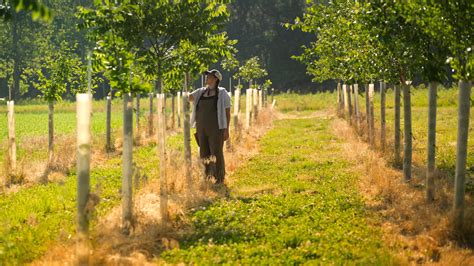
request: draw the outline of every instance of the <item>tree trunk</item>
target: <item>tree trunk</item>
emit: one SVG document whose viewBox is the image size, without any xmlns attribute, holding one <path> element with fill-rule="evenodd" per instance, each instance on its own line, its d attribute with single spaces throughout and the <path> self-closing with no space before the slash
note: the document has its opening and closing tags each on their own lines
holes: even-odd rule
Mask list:
<svg viewBox="0 0 474 266">
<path fill-rule="evenodd" d="M 148 125 L 148 136 L 150 137 L 153 135 L 154 131 L 154 123 L 153 106 L 153 101 L 154 95 L 153 93 L 149 93 L 149 108 Z"/>
<path fill-rule="evenodd" d="M 160 210 L 163 222 L 168 222 L 168 209 L 167 204 L 168 200 L 167 187 L 166 164 L 166 150 L 165 145 L 166 129 L 165 106 L 165 93 L 161 93 L 157 95 L 158 107 L 158 146 L 159 150 L 160 170 Z"/>
<path fill-rule="evenodd" d="M 54 104 L 51 100 L 48 104 L 48 164 L 51 164 L 53 160 L 54 154 Z M 47 176 L 46 179 L 45 181 L 47 182 Z"/>
<path fill-rule="evenodd" d="M 90 189 L 90 169 L 91 147 L 91 120 L 92 106 L 91 95 L 87 93 L 83 94 L 76 94 L 76 100 L 77 104 L 76 108 L 77 122 L 77 222 L 76 226 L 77 234 L 77 265 L 87 265 L 89 261 L 89 218 L 87 206 L 89 201 Z"/>
<path fill-rule="evenodd" d="M 5 80 L 6 87 L 8 91 L 8 101 L 11 101 L 12 99 L 12 93 L 13 93 L 12 91 L 13 87 L 9 85 L 10 76 L 11 75 L 7 74 Z"/>
<path fill-rule="evenodd" d="M 403 166 L 404 180 L 407 182 L 411 180 L 411 176 L 412 154 L 412 131 L 411 108 L 411 104 L 410 85 L 403 84 L 403 94 L 404 116 L 404 155 Z"/>
<path fill-rule="evenodd" d="M 428 155 L 427 162 L 426 192 L 426 197 L 428 202 L 432 202 L 434 200 L 435 182 L 434 178 L 435 166 L 436 139 L 436 126 L 437 92 L 437 82 L 431 82 L 429 88 L 429 111 L 428 134 L 428 144 L 427 151 Z"/>
<path fill-rule="evenodd" d="M 133 155 L 133 100 L 131 94 L 127 93 L 123 95 L 124 108 L 123 106 L 123 147 L 122 158 L 123 162 L 122 177 L 122 226 L 124 234 L 129 234 L 132 224 L 132 176 L 133 170 L 132 166 L 133 160 L 132 153 Z"/>
<path fill-rule="evenodd" d="M 21 63 L 21 59 L 19 43 L 20 42 L 19 25 L 19 13 L 16 12 L 12 12 L 12 34 L 13 56 L 13 86 L 12 90 L 13 92 L 9 100 L 18 100 L 20 96 L 20 79 L 21 71 L 20 67 Z"/>
<path fill-rule="evenodd" d="M 385 82 L 381 81 L 380 84 L 381 110 L 381 149 L 382 153 L 385 152 L 386 140 L 386 86 Z"/>
<path fill-rule="evenodd" d="M 400 166 L 401 160 L 401 135 L 400 137 L 401 129 L 400 121 L 401 119 L 401 112 L 400 108 L 401 104 L 401 97 L 400 86 L 395 84 L 394 88 L 395 100 L 394 106 L 395 112 L 395 123 L 394 127 L 395 143 L 394 142 L 395 150 L 395 154 L 394 158 L 396 166 Z"/>
<path fill-rule="evenodd" d="M 112 98 L 112 93 L 110 93 L 111 95 L 106 97 L 106 151 L 108 152 L 112 151 L 111 136 L 111 118 Z"/>
<path fill-rule="evenodd" d="M 471 83 L 464 81 L 459 81 L 459 98 L 458 121 L 457 146 L 456 159 L 455 182 L 454 221 L 455 230 L 459 231 L 463 228 L 464 210 L 465 182 L 466 174 L 467 146 L 468 142 L 469 126 L 470 107 Z"/>
<path fill-rule="evenodd" d="M 87 52 L 87 85 L 88 91 L 87 91 L 91 96 L 92 94 L 91 78 L 92 72 L 91 53 L 91 51 L 90 50 L 88 51 Z"/>
<path fill-rule="evenodd" d="M 375 93 L 374 88 L 374 84 L 369 84 L 369 134 L 370 144 L 372 148 L 375 148 L 375 124 L 374 105 L 374 95 Z"/>
</svg>

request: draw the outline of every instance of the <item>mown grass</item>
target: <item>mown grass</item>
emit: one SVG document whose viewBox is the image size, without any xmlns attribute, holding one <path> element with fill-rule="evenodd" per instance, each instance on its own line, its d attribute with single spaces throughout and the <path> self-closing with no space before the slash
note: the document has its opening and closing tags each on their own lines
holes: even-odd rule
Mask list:
<svg viewBox="0 0 474 266">
<path fill-rule="evenodd" d="M 261 140 L 261 153 L 240 167 L 232 176 L 231 197 L 217 201 L 206 207 L 193 213 L 191 217 L 193 233 L 182 238 L 180 249 L 168 251 L 161 256 L 166 262 L 175 264 L 180 263 L 204 265 L 220 264 L 272 265 L 310 263 L 319 264 L 393 264 L 392 257 L 382 243 L 380 231 L 369 224 L 375 220 L 364 206 L 363 201 L 356 188 L 357 177 L 350 172 L 350 164 L 337 156 L 341 149 L 340 142 L 332 135 L 328 119 L 291 120 L 278 121 L 273 129 Z"/>
</svg>

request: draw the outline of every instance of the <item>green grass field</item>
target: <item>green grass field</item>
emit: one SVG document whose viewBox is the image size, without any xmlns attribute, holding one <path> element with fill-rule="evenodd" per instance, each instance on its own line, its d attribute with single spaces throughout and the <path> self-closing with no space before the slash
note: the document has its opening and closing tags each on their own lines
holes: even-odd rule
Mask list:
<svg viewBox="0 0 474 266">
<path fill-rule="evenodd" d="M 443 88 L 439 88 L 438 93 L 438 101 L 436 139 L 436 162 L 437 168 L 447 172 L 454 177 L 456 156 L 457 122 L 458 115 L 457 104 L 458 93 L 457 88 L 453 88 L 447 89 Z M 413 149 L 414 163 L 420 165 L 425 165 L 427 160 L 428 115 L 428 90 L 421 86 L 418 88 L 413 88 L 411 92 L 412 102 Z M 388 134 L 387 139 L 393 143 L 394 121 L 394 94 L 391 88 L 387 93 L 387 102 L 386 119 Z M 470 127 L 468 145 L 468 154 L 467 167 L 470 174 L 474 174 L 474 108 L 471 106 L 470 117 Z M 380 95 L 376 93 L 375 102 L 375 110 L 376 126 L 380 127 Z M 365 99 L 361 96 L 359 100 L 363 113 L 365 113 Z M 403 105 L 401 111 L 401 127 L 403 136 Z M 474 89 L 470 97 L 474 100 Z M 379 135 L 377 139 L 380 140 Z"/>
<path fill-rule="evenodd" d="M 458 112 L 457 108 L 458 92 L 456 87 L 447 89 L 443 87 L 438 88 L 437 128 L 436 135 L 437 143 L 436 166 L 452 176 L 454 176 L 456 156 L 457 122 Z M 413 149 L 414 163 L 421 166 L 426 164 L 427 158 L 428 112 L 428 90 L 422 85 L 416 88 L 412 88 L 411 95 L 412 107 Z M 292 113 L 300 115 L 306 115 L 318 110 L 336 110 L 336 94 L 332 93 L 320 93 L 312 95 L 310 94 L 305 95 L 291 94 L 280 94 L 275 97 L 277 101 L 278 110 L 287 113 Z M 391 148 L 393 151 L 394 133 L 394 93 L 393 89 L 388 89 L 386 97 L 386 121 L 388 148 L 388 154 L 391 155 Z M 467 168 L 472 176 L 474 173 L 474 107 L 471 107 L 470 116 L 470 126 L 468 146 L 468 153 Z M 380 94 L 376 93 L 374 98 L 375 110 L 376 129 L 380 130 Z M 361 94 L 359 97 L 360 110 L 365 116 L 365 95 Z M 404 122 L 402 105 L 401 112 L 401 133 L 403 139 L 403 128 Z M 376 140 L 379 146 L 380 139 L 380 135 L 376 135 Z M 471 91 L 471 99 L 474 99 L 474 90 Z"/>
<path fill-rule="evenodd" d="M 48 145 L 47 141 L 48 131 L 48 107 L 46 103 L 38 102 L 34 104 L 28 105 L 19 105 L 15 106 L 15 126 L 17 149 L 17 161 L 24 160 L 46 163 L 48 156 Z M 62 102 L 55 105 L 54 124 L 55 136 L 59 139 L 62 137 L 75 139 L 76 121 L 76 108 L 74 102 Z M 95 148 L 104 149 L 106 126 L 105 101 L 93 101 L 93 112 L 91 129 L 94 143 L 100 143 L 101 146 L 96 145 Z M 112 140 L 121 134 L 123 120 L 122 103 L 121 99 L 114 99 L 112 106 L 111 124 L 112 130 Z M 0 128 L 5 129 L 0 131 L 0 160 L 4 161 L 7 150 L 7 138 L 8 134 L 7 127 L 6 105 L 0 105 L 0 112 L 5 114 L 0 117 Z M 141 98 L 140 113 L 142 127 L 142 131 L 146 130 L 149 108 L 149 99 Z M 167 107 L 167 113 L 171 113 L 171 104 L 168 100 Z M 134 113 L 133 120 L 135 129 L 136 118 Z M 60 141 L 56 141 L 55 145 L 61 145 Z M 156 111 L 156 99 L 154 103 Z"/>
<path fill-rule="evenodd" d="M 261 140 L 262 152 L 237 170 L 230 200 L 223 199 L 213 203 L 204 210 L 193 213 L 192 218 L 195 233 L 182 239 L 182 250 L 166 252 L 163 257 L 168 262 L 199 262 L 212 264 L 236 261 L 243 263 L 291 264 L 314 260 L 336 264 L 352 261 L 361 264 L 378 264 L 391 263 L 391 257 L 385 249 L 380 239 L 380 233 L 370 225 L 373 218 L 364 208 L 364 204 L 355 187 L 357 176 L 350 174 L 348 162 L 337 160 L 337 154 L 340 150 L 339 142 L 328 128 L 329 120 L 300 119 L 278 121 L 273 129 Z M 42 255 L 50 245 L 67 239 L 74 234 L 76 176 L 72 168 L 64 182 L 21 188 L 16 192 L 0 196 L 0 264 L 7 263 L 19 264 L 31 261 Z M 19 105 L 16 109 L 16 125 L 20 159 L 25 156 L 33 160 L 46 161 L 47 105 Z M 437 136 L 437 166 L 452 175 L 454 171 L 457 118 L 457 90 L 440 90 Z M 97 209 L 97 215 L 102 216 L 119 203 L 121 164 L 120 156 L 116 155 L 92 171 L 93 191 L 100 196 L 101 201 Z M 336 95 L 328 92 L 310 95 L 280 94 L 275 96 L 278 110 L 293 116 L 306 116 L 318 111 L 335 111 Z M 416 89 L 412 91 L 414 144 L 414 164 L 424 165 L 426 159 L 427 115 L 427 90 Z M 74 137 L 75 123 L 74 103 L 59 103 L 56 109 L 56 134 Z M 137 164 L 149 175 L 157 170 L 158 165 L 155 146 L 151 145 L 134 149 Z M 95 139 L 103 138 L 105 131 L 104 101 L 94 102 L 93 133 Z M 468 166 L 470 174 L 474 173 L 474 110 L 472 108 L 468 152 Z M 393 138 L 393 92 L 389 90 L 387 97 L 387 118 L 388 138 Z M 116 135 L 121 129 L 121 102 L 115 99 L 112 124 Z M 44 138 L 44 149 L 29 153 L 29 149 L 24 148 L 32 138 Z M 169 148 L 182 151 L 182 134 L 177 134 L 167 139 Z M 0 117 L 0 134 L 5 149 L 6 135 L 6 115 Z M 144 117 L 148 106 L 148 99 L 142 99 L 142 113 Z M 244 119 L 245 97 L 241 97 L 241 119 Z M 359 100 L 362 112 L 365 112 L 365 101 L 362 95 Z M 376 118 L 379 117 L 379 101 L 376 97 Z M 4 148 L 0 153 L 0 159 L 4 159 Z M 0 111 L 5 113 L 5 106 L 1 106 Z"/>
<path fill-rule="evenodd" d="M 34 185 L 30 187 L 21 188 L 16 192 L 0 196 L 0 264 L 7 263 L 20 264 L 34 260 L 43 254 L 52 243 L 65 241 L 74 235 L 75 229 L 74 225 L 76 206 L 75 202 L 77 181 L 74 167 L 62 182 L 52 182 L 46 185 Z M 96 216 L 103 216 L 120 202 L 120 191 L 122 171 L 120 154 L 116 154 L 91 172 L 91 190 L 100 197 L 100 203 L 96 210 Z M 16 124 L 18 140 L 19 159 L 25 156 L 31 160 L 45 161 L 47 157 L 47 141 L 44 150 L 37 150 L 32 153 L 26 153 L 22 146 L 28 144 L 29 139 L 47 136 L 47 106 L 40 105 L 24 106 L 19 105 L 16 117 Z M 55 120 L 55 129 L 58 135 L 75 136 L 75 128 L 76 122 L 74 104 L 65 102 L 58 105 L 56 109 Z M 157 174 L 158 159 L 156 146 L 152 144 L 147 146 L 142 146 L 134 149 L 134 161 L 142 172 L 152 178 Z M 98 106 L 103 102 L 94 102 L 94 109 L 99 111 L 93 114 L 92 132 L 95 140 L 105 137 L 105 111 Z M 112 125 L 115 132 L 121 130 L 122 122 L 121 102 L 114 101 Z M 182 150 L 182 133 L 167 137 L 167 145 L 169 149 Z M 144 118 L 148 105 L 148 100 L 142 100 L 142 113 Z M 1 123 L 6 123 L 6 116 L 0 119 Z M 5 142 L 7 132 L 1 131 Z M 97 145 L 93 148 L 103 149 Z M 196 146 L 193 142 L 194 151 Z"/>
</svg>

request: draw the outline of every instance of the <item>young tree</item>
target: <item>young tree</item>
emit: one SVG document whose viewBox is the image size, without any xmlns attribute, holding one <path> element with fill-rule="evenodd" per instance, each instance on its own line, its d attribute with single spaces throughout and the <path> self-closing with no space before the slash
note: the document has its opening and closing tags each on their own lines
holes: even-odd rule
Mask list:
<svg viewBox="0 0 474 266">
<path fill-rule="evenodd" d="M 79 59 L 74 57 L 74 53 L 68 43 L 62 42 L 60 47 L 49 56 L 44 58 L 42 65 L 42 68 L 37 70 L 38 81 L 35 85 L 42 94 L 42 98 L 48 102 L 48 156 L 48 164 L 52 163 L 54 155 L 54 103 L 62 101 L 62 98 L 73 75 L 71 69 L 82 63 Z M 47 183 L 47 177 L 45 174 L 45 179 L 41 180 Z"/>
<path fill-rule="evenodd" d="M 133 84 L 134 80 L 132 70 L 133 65 L 136 58 L 136 52 L 131 44 L 124 38 L 125 34 L 124 31 L 131 26 L 126 19 L 137 8 L 126 0 L 119 4 L 114 4 L 109 1 L 95 1 L 94 9 L 80 7 L 78 15 L 82 22 L 79 26 L 90 30 L 89 36 L 96 44 L 94 51 L 94 67 L 100 71 L 105 71 L 105 75 L 110 81 L 111 87 L 114 88 L 119 96 L 123 96 L 124 102 L 123 109 L 124 107 L 123 145 L 122 158 L 123 162 L 122 169 L 122 228 L 124 233 L 128 234 L 132 226 L 132 171 L 133 159 L 132 155 L 133 143 L 133 128 L 132 123 L 133 119 L 132 96 L 132 92 L 136 92 L 140 87 Z"/>
<path fill-rule="evenodd" d="M 245 81 L 250 82 L 250 87 L 257 85 L 254 83 L 251 83 L 256 80 L 260 79 L 268 75 L 268 72 L 261 66 L 260 61 L 258 57 L 253 57 L 247 60 L 246 60 L 244 64 L 240 66 L 238 71 L 236 75 L 234 76 L 237 78 L 241 78 Z"/>
<path fill-rule="evenodd" d="M 222 60 L 221 61 L 221 68 L 229 72 L 229 92 L 233 93 L 232 79 L 232 75 L 234 74 L 235 70 L 239 68 L 240 63 L 236 58 L 236 57 L 232 55 L 231 57 L 225 58 Z"/>
<path fill-rule="evenodd" d="M 323 2 L 310 4 L 302 20 L 297 18 L 294 24 L 289 26 L 317 34 L 317 41 L 312 43 L 311 48 L 306 48 L 304 54 L 296 58 L 306 63 L 308 67 L 308 72 L 315 76 L 315 80 L 320 81 L 330 79 L 343 80 L 350 84 L 356 80 L 361 80 L 365 82 L 374 82 L 376 78 L 381 78 L 385 81 L 391 82 L 395 81 L 405 86 L 405 112 L 406 121 L 409 122 L 411 115 L 411 109 L 408 104 L 410 97 L 409 87 L 406 87 L 406 81 L 411 80 L 421 66 L 422 56 L 419 52 L 422 48 L 419 36 L 422 33 L 416 23 L 407 20 L 402 16 L 405 3 L 378 1 L 340 1 Z M 405 139 L 404 174 L 406 180 L 411 180 L 411 141 L 412 135 L 409 123 L 407 123 Z"/>
<path fill-rule="evenodd" d="M 474 34 L 471 33 L 474 26 L 474 19 L 471 18 L 474 13 L 474 6 L 471 1 L 466 0 L 446 1 L 429 1 L 413 0 L 409 3 L 414 7 L 423 8 L 426 14 L 420 18 L 413 16 L 415 20 L 420 26 L 422 30 L 432 38 L 434 43 L 438 43 L 442 46 L 447 47 L 449 54 L 447 61 L 450 65 L 452 69 L 453 77 L 459 81 L 459 102 L 458 127 L 455 180 L 455 197 L 453 206 L 454 214 L 454 228 L 459 231 L 463 227 L 464 211 L 465 178 L 466 174 L 467 146 L 469 126 L 471 84 L 474 78 L 474 56 L 472 44 L 474 43 Z"/>
<path fill-rule="evenodd" d="M 430 104 L 427 183 L 427 200 L 432 201 L 434 197 L 434 181 L 433 172 L 435 168 L 435 140 L 436 118 L 436 86 L 443 79 L 446 72 L 442 63 L 445 59 L 451 67 L 452 76 L 459 81 L 459 113 L 456 164 L 454 212 L 455 216 L 455 229 L 461 229 L 464 209 L 464 198 L 468 132 L 469 124 L 470 94 L 471 84 L 474 74 L 474 55 L 472 51 L 474 21 L 471 16 L 474 12 L 474 5 L 469 0 L 443 1 L 411 0 L 400 6 L 405 7 L 404 12 L 406 21 L 416 24 L 425 38 L 420 38 L 424 43 L 423 51 L 425 62 L 422 75 L 430 81 Z"/>
<path fill-rule="evenodd" d="M 219 1 L 207 1 L 205 5 L 198 1 L 175 1 L 171 3 L 164 1 L 145 0 L 139 5 L 131 5 L 134 7 L 126 17 L 126 23 L 123 28 L 123 35 L 137 50 L 139 57 L 143 58 L 143 66 L 147 74 L 156 78 L 157 84 L 161 84 L 161 80 L 166 73 L 174 68 L 173 59 L 173 51 L 184 44 L 199 45 L 207 42 L 210 33 L 214 33 L 222 28 L 228 19 L 229 14 L 227 10 L 227 6 Z"/>
</svg>

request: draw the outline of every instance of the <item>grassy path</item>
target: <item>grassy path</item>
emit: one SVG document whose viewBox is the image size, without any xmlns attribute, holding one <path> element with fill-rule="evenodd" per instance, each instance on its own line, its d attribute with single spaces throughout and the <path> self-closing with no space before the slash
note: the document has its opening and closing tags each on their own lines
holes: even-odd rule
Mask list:
<svg viewBox="0 0 474 266">
<path fill-rule="evenodd" d="M 340 157 L 342 147 L 340 141 L 333 136 L 329 118 L 318 118 L 282 120 L 277 121 L 274 128 L 261 141 L 261 153 L 243 165 L 231 177 L 230 198 L 221 199 L 202 209 L 193 213 L 191 217 L 193 233 L 187 235 L 180 240 L 180 249 L 171 250 L 161 254 L 161 259 L 169 263 L 224 264 L 294 264 L 298 263 L 345 264 L 392 264 L 392 257 L 382 243 L 381 233 L 373 224 L 374 218 L 370 212 L 365 209 L 364 203 L 357 191 L 357 177 L 350 173 L 351 164 Z"/>
</svg>

